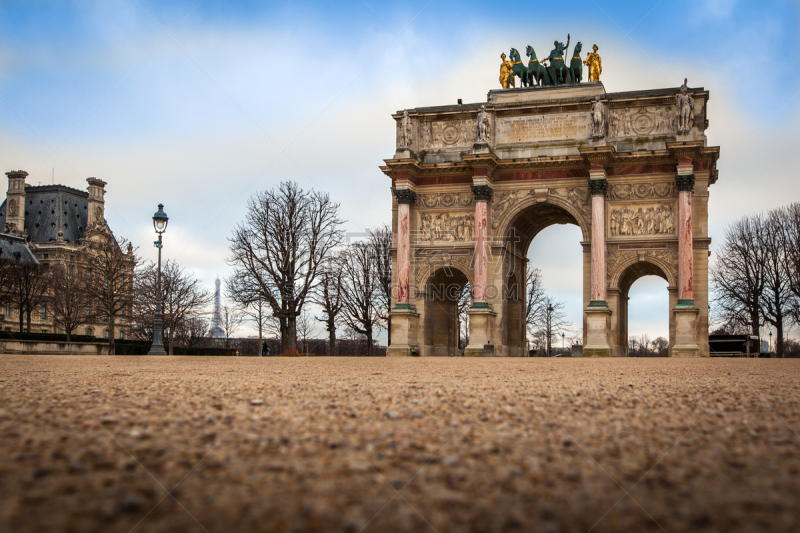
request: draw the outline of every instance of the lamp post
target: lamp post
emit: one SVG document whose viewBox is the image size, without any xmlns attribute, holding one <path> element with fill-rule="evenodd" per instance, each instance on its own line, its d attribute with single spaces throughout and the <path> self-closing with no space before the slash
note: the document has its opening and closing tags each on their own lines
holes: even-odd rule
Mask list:
<svg viewBox="0 0 800 533">
<path fill-rule="evenodd" d="M 772 336 L 773 334 L 771 330 L 769 333 L 770 340 L 769 343 L 769 352 L 773 351 L 772 350 L 772 346 L 771 342 Z"/>
<path fill-rule="evenodd" d="M 153 221 L 155 230 L 158 235 L 158 240 L 153 243 L 158 249 L 158 264 L 156 294 L 156 308 L 154 320 L 153 341 L 151 348 L 148 355 L 167 355 L 162 342 L 162 318 L 161 295 L 161 261 L 162 235 L 166 229 L 168 221 L 168 216 L 163 210 L 163 204 L 158 204 L 158 210 L 153 216 Z"/>
<path fill-rule="evenodd" d="M 547 310 L 547 320 L 546 327 L 547 339 L 547 343 L 548 357 L 552 357 L 551 342 L 552 331 L 551 328 L 552 324 L 551 323 L 551 316 L 554 310 L 552 304 L 549 304 Z"/>
<path fill-rule="evenodd" d="M 561 335 L 562 337 L 562 350 L 566 349 L 565 348 L 565 334 L 563 331 Z"/>
</svg>

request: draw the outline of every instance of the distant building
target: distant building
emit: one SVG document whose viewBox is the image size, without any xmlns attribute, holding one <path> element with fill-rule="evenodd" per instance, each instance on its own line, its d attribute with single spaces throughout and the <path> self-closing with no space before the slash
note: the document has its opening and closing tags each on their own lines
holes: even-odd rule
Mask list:
<svg viewBox="0 0 800 533">
<path fill-rule="evenodd" d="M 22 170 L 7 172 L 8 186 L 6 199 L 0 206 L 0 252 L 0 257 L 25 261 L 34 261 L 44 265 L 61 264 L 68 270 L 77 263 L 79 254 L 85 251 L 88 240 L 114 237 L 104 217 L 104 198 L 106 182 L 92 177 L 87 179 L 88 186 L 86 191 L 60 185 L 31 186 L 25 183 L 28 173 Z M 31 331 L 37 333 L 56 333 L 47 309 L 44 307 L 31 315 Z M 2 302 L 3 319 L 0 326 L 7 331 L 17 331 L 19 322 L 16 310 L 6 302 Z M 82 325 L 75 333 L 83 335 L 108 336 L 103 323 Z M 129 335 L 130 325 L 128 318 L 123 316 L 117 323 L 117 334 L 121 339 Z"/>
<path fill-rule="evenodd" d="M 222 322 L 221 317 L 221 301 L 220 280 L 218 276 L 215 282 L 214 312 L 213 311 L 212 324 L 209 334 L 211 338 L 225 338 L 225 332 L 221 326 Z"/>
</svg>

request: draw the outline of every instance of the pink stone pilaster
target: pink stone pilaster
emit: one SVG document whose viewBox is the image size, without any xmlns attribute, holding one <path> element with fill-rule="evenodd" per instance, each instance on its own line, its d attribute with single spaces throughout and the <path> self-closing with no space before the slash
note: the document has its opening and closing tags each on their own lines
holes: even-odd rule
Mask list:
<svg viewBox="0 0 800 533">
<path fill-rule="evenodd" d="M 606 247 L 605 230 L 605 197 L 608 187 L 608 181 L 604 178 L 591 178 L 589 182 L 589 187 L 592 197 L 592 224 L 591 247 L 591 272 L 590 307 L 606 307 L 606 272 L 605 251 Z"/>
<path fill-rule="evenodd" d="M 606 291 L 605 282 L 606 274 L 605 251 L 605 216 L 604 212 L 605 202 L 605 198 L 600 195 L 592 195 L 592 230 L 591 253 L 591 301 L 605 301 L 606 297 Z"/>
<path fill-rule="evenodd" d="M 397 308 L 410 309 L 410 206 L 416 199 L 416 195 L 411 189 L 396 189 L 394 193 L 397 199 L 398 207 L 397 232 Z"/>
<path fill-rule="evenodd" d="M 488 262 L 486 246 L 487 226 L 487 201 L 476 201 L 475 214 L 475 251 L 474 280 L 474 302 L 486 302 L 486 287 L 488 280 L 487 272 L 488 268 Z"/>
<path fill-rule="evenodd" d="M 692 217 L 692 192 L 688 191 L 680 191 L 679 196 L 679 207 L 678 211 L 679 221 L 679 287 L 678 296 L 679 300 L 693 300 L 693 240 Z"/>
<path fill-rule="evenodd" d="M 398 204 L 398 246 L 397 250 L 398 266 L 397 303 L 409 304 L 409 282 L 410 260 L 410 240 L 409 215 L 410 209 L 408 204 Z"/>
</svg>

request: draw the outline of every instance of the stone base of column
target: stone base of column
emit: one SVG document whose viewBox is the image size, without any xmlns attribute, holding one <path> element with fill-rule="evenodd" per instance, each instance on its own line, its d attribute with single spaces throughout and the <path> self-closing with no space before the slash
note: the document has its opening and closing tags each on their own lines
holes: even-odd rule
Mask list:
<svg viewBox="0 0 800 533">
<path fill-rule="evenodd" d="M 409 304 L 398 304 L 391 312 L 391 329 L 392 343 L 387 349 L 386 356 L 418 356 L 421 354 L 418 342 L 419 322 L 420 315 L 416 312 L 415 308 Z"/>
<path fill-rule="evenodd" d="M 494 356 L 494 352 L 493 345 L 491 341 L 490 334 L 496 314 L 485 302 L 476 302 L 468 311 L 470 321 L 469 325 L 470 333 L 470 344 L 466 347 L 464 355 L 468 357 L 473 357 Z M 492 348 L 486 349 L 487 344 L 492 346 Z"/>
<path fill-rule="evenodd" d="M 682 304 L 680 299 L 678 305 L 672 310 L 675 320 L 675 343 L 670 354 L 671 357 L 701 357 L 700 350 L 697 344 L 697 321 L 699 310 L 697 307 Z"/>
<path fill-rule="evenodd" d="M 606 306 L 604 301 L 592 301 L 589 306 L 585 308 L 584 312 L 586 317 L 586 332 L 587 340 L 586 344 L 583 348 L 583 357 L 608 357 L 612 355 L 612 351 L 609 341 L 611 309 Z"/>
</svg>

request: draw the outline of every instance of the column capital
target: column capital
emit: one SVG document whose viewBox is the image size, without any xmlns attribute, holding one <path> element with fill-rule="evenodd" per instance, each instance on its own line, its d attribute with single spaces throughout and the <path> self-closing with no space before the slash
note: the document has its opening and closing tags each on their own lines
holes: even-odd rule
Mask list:
<svg viewBox="0 0 800 533">
<path fill-rule="evenodd" d="M 689 192 L 693 192 L 695 181 L 695 174 L 676 174 L 676 180 L 677 190 L 680 192 L 686 191 Z"/>
<path fill-rule="evenodd" d="M 414 203 L 416 199 L 416 193 L 409 189 L 395 189 L 394 192 L 395 196 L 397 199 L 398 204 L 405 204 L 409 205 Z"/>
<path fill-rule="evenodd" d="M 608 188 L 608 183 L 607 179 L 589 179 L 588 182 L 590 191 L 592 196 L 605 196 L 607 192 Z"/>
<path fill-rule="evenodd" d="M 476 201 L 487 201 L 491 199 L 493 195 L 493 190 L 490 186 L 486 185 L 472 185 L 471 189 L 474 195 Z"/>
</svg>

